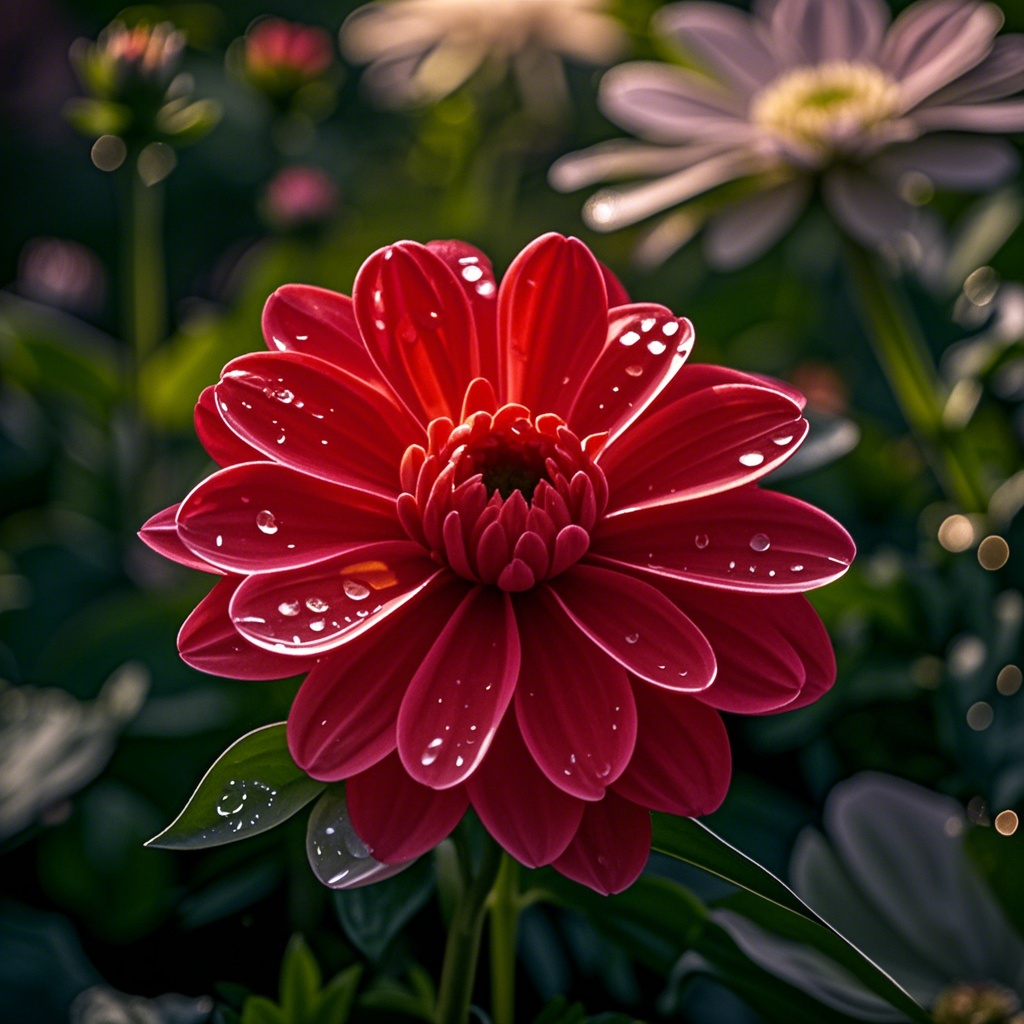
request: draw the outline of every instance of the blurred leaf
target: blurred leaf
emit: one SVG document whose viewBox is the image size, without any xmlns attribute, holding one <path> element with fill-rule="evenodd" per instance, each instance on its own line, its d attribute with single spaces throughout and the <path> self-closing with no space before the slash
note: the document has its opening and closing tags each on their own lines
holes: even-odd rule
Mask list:
<svg viewBox="0 0 1024 1024">
<path fill-rule="evenodd" d="M 287 745 L 284 722 L 257 729 L 240 738 L 225 751 L 209 769 L 183 810 L 171 825 L 145 845 L 169 849 L 197 849 L 236 841 L 267 830 L 281 823 L 307 804 L 325 788 L 325 784 L 309 778 L 292 760 Z"/>
<path fill-rule="evenodd" d="M 356 964 L 337 974 L 320 993 L 318 1006 L 311 1019 L 312 1024 L 343 1024 L 348 1019 L 363 972 L 363 965 Z"/>
<path fill-rule="evenodd" d="M 533 1024 L 583 1024 L 586 1018 L 585 1009 L 581 1003 L 572 1003 L 564 996 L 558 996 L 547 1003 L 535 1019 Z"/>
<path fill-rule="evenodd" d="M 246 1002 L 242 1014 L 242 1024 L 290 1024 L 281 1011 L 272 1001 L 260 996 L 251 996 Z"/>
<path fill-rule="evenodd" d="M 394 938 L 426 903 L 434 888 L 433 870 L 429 859 L 423 858 L 400 874 L 368 886 L 335 892 L 334 900 L 339 919 L 347 937 L 372 961 L 378 961 Z"/>
<path fill-rule="evenodd" d="M 1020 935 L 1024 937 L 1024 880 L 1020 868 L 1024 854 L 1024 835 L 1019 831 L 1009 836 L 1003 835 L 990 827 L 974 827 L 969 829 L 964 837 L 964 847 L 972 863 L 976 867 L 1010 923 Z"/>
<path fill-rule="evenodd" d="M 320 967 L 301 935 L 293 935 L 286 949 L 282 962 L 280 984 L 280 1006 L 285 1019 L 292 1024 L 299 1024 L 309 1019 L 312 1015 L 313 1008 L 317 1005 L 321 981 Z"/>
<path fill-rule="evenodd" d="M 696 821 L 656 814 L 653 848 L 703 869 L 748 891 L 732 896 L 723 904 L 769 931 L 817 949 L 845 968 L 871 990 L 915 1021 L 928 1024 L 930 1017 L 909 995 L 859 950 L 823 921 L 786 886 L 772 874 Z"/>
<path fill-rule="evenodd" d="M 176 145 L 188 145 L 201 139 L 213 129 L 221 118 L 221 109 L 219 104 L 211 100 L 199 100 L 189 103 L 185 99 L 171 100 L 157 114 L 157 126 Z"/>
<path fill-rule="evenodd" d="M 128 107 L 110 100 L 81 98 L 74 98 L 67 101 L 64 108 L 65 117 L 79 133 L 87 137 L 95 138 L 105 135 L 121 135 L 131 123 L 132 115 Z"/>
</svg>

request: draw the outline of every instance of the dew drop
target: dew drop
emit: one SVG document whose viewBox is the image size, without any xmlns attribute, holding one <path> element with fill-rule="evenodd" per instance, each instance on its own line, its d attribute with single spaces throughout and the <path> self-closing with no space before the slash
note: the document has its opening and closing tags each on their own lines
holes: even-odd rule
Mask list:
<svg viewBox="0 0 1024 1024">
<path fill-rule="evenodd" d="M 435 737 L 428 745 L 421 758 L 421 763 L 425 766 L 429 766 L 435 762 L 440 752 L 439 748 L 443 745 L 443 739 L 440 737 Z"/>
<path fill-rule="evenodd" d="M 640 377 L 643 373 L 643 367 L 639 365 L 630 365 L 625 368 L 626 374 L 635 378 Z"/>
<path fill-rule="evenodd" d="M 309 622 L 309 629 L 314 632 L 320 632 L 324 630 L 326 623 L 324 619 L 319 619 Z"/>
<path fill-rule="evenodd" d="M 663 342 L 659 340 L 652 340 L 647 345 L 648 351 L 653 355 L 661 355 L 666 351 L 667 345 Z"/>
<path fill-rule="evenodd" d="M 698 534 L 695 538 L 694 542 L 696 547 L 702 550 L 707 548 L 709 544 L 709 538 L 707 534 Z"/>
<path fill-rule="evenodd" d="M 306 600 L 305 603 L 307 609 L 312 612 L 317 613 L 321 613 L 327 611 L 329 608 L 329 603 L 318 597 L 314 597 Z"/>
<path fill-rule="evenodd" d="M 278 445 L 284 444 L 286 440 L 286 436 L 282 431 L 282 434 L 275 440 Z"/>
<path fill-rule="evenodd" d="M 241 812 L 247 799 L 247 795 L 244 791 L 244 783 L 239 783 L 232 781 L 226 788 L 216 804 L 216 813 L 222 817 L 230 817 Z"/>
<path fill-rule="evenodd" d="M 347 597 L 356 601 L 363 600 L 370 595 L 370 590 L 366 585 L 354 580 L 346 580 L 343 584 L 343 590 Z"/>
<path fill-rule="evenodd" d="M 778 446 L 783 447 L 789 444 L 793 441 L 793 434 L 782 434 L 772 438 L 773 443 Z"/>
<path fill-rule="evenodd" d="M 270 390 L 270 396 L 284 404 L 289 404 L 294 400 L 294 396 L 293 392 L 286 388 L 279 388 Z"/>
<path fill-rule="evenodd" d="M 670 321 L 664 325 L 662 329 L 663 334 L 670 337 L 676 334 L 679 329 L 679 323 L 675 321 Z"/>
<path fill-rule="evenodd" d="M 621 335 L 619 340 L 621 344 L 627 347 L 634 345 L 640 340 L 640 335 L 634 331 L 628 331 Z"/>
<path fill-rule="evenodd" d="M 653 329 L 657 322 L 656 318 L 645 318 L 641 323 L 641 330 L 646 333 Z"/>
<path fill-rule="evenodd" d="M 478 266 L 467 266 L 462 269 L 462 276 L 466 281 L 473 282 L 479 281 L 483 276 L 483 270 Z"/>
<path fill-rule="evenodd" d="M 740 456 L 738 461 L 743 465 L 749 467 L 755 467 L 761 465 L 764 461 L 764 457 L 761 453 L 755 452 L 751 452 Z"/>
<path fill-rule="evenodd" d="M 299 605 L 298 601 L 286 601 L 279 604 L 278 611 L 281 615 L 289 617 L 296 616 L 299 612 Z"/>
<path fill-rule="evenodd" d="M 758 533 L 751 538 L 749 543 L 752 550 L 756 552 L 763 552 L 768 550 L 770 546 L 770 539 L 765 533 Z"/>
<path fill-rule="evenodd" d="M 256 517 L 256 523 L 260 531 L 268 535 L 274 535 L 278 530 L 275 517 L 269 510 L 261 510 Z"/>
<path fill-rule="evenodd" d="M 626 642 L 630 644 L 634 644 L 638 642 L 639 638 L 639 634 L 634 632 L 626 635 L 625 638 Z"/>
<path fill-rule="evenodd" d="M 790 571 L 795 572 L 800 572 L 804 570 L 804 566 L 800 564 L 795 564 L 790 567 Z"/>
</svg>

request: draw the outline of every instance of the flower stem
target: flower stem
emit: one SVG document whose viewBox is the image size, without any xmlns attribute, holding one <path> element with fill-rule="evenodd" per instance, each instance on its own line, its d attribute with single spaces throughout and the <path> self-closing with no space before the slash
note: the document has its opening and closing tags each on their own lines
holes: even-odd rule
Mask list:
<svg viewBox="0 0 1024 1024">
<path fill-rule="evenodd" d="M 907 423 L 919 441 L 947 497 L 968 512 L 981 512 L 987 508 L 987 492 L 977 454 L 961 432 L 948 429 L 942 415 L 949 395 L 907 306 L 896 294 L 881 270 L 875 257 L 852 242 L 846 248 L 853 282 L 874 351 Z"/>
<path fill-rule="evenodd" d="M 489 897 L 502 865 L 503 851 L 494 841 L 489 841 L 477 873 L 468 879 L 452 918 L 449 929 L 434 1024 L 467 1024 L 484 920 Z"/>
<path fill-rule="evenodd" d="M 493 1024 L 514 1024 L 516 947 L 517 926 L 520 907 L 518 896 L 518 865 L 508 854 L 503 854 L 501 866 L 491 895 L 490 912 L 490 942 L 492 990 L 491 997 L 491 1013 Z"/>
</svg>

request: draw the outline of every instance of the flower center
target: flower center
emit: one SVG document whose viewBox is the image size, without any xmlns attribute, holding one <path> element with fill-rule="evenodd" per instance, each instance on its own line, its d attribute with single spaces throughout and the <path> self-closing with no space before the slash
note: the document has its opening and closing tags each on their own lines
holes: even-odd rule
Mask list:
<svg viewBox="0 0 1024 1024">
<path fill-rule="evenodd" d="M 1021 1012 L 1021 1001 L 1012 990 L 994 983 L 958 983 L 942 991 L 933 1006 L 932 1013 L 936 1024 L 1024 1024 L 1024 1016 Z"/>
<path fill-rule="evenodd" d="M 753 98 L 750 115 L 754 123 L 787 140 L 796 140 L 828 154 L 843 147 L 844 143 L 855 139 L 866 129 L 892 117 L 898 111 L 899 91 L 898 84 L 874 64 L 844 61 L 830 61 L 818 65 L 796 68 L 778 77 Z"/>
<path fill-rule="evenodd" d="M 485 409 L 471 413 L 459 426 L 442 417 L 429 424 L 427 449 L 415 444 L 405 452 L 401 469 L 402 492 L 396 508 L 407 534 L 430 550 L 433 558 L 472 582 L 496 585 L 507 591 L 523 591 L 566 570 L 588 549 L 590 531 L 606 508 L 608 490 L 604 475 L 592 460 L 602 438 L 581 442 L 557 415 L 547 414 L 532 418 L 527 408 L 511 403 L 495 410 L 491 389 L 477 386 L 474 396 Z"/>
</svg>

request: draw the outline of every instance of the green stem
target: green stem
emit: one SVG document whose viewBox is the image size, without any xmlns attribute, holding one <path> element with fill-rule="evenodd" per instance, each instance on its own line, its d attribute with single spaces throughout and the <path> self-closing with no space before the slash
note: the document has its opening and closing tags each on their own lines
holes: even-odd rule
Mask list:
<svg viewBox="0 0 1024 1024">
<path fill-rule="evenodd" d="M 518 896 L 518 864 L 505 853 L 491 896 L 490 913 L 490 943 L 492 988 L 491 1011 L 493 1024 L 514 1024 L 516 947 L 517 926 L 520 907 Z"/>
<path fill-rule="evenodd" d="M 949 395 L 909 310 L 896 294 L 873 256 L 851 242 L 846 248 L 852 279 L 875 353 L 908 425 L 919 441 L 946 495 L 966 512 L 981 512 L 987 508 L 987 492 L 983 480 L 984 476 L 976 454 L 961 431 L 950 430 L 944 423 L 943 412 Z"/>
<path fill-rule="evenodd" d="M 434 1024 L 466 1024 L 468 1017 L 488 899 L 502 864 L 503 851 L 493 841 L 488 843 L 482 862 L 476 875 L 468 880 L 451 920 L 446 947 Z"/>
</svg>

